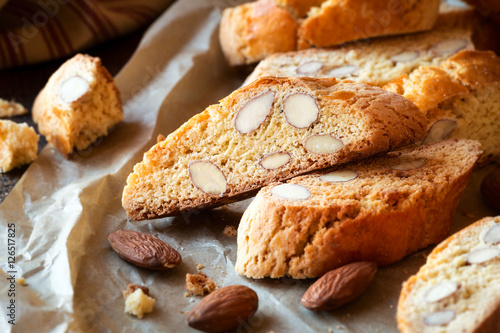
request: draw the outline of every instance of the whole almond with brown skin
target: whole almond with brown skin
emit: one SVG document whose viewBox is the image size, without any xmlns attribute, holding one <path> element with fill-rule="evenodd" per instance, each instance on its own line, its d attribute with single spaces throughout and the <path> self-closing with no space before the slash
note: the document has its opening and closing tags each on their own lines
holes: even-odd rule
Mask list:
<svg viewBox="0 0 500 333">
<path fill-rule="evenodd" d="M 500 169 L 496 169 L 486 175 L 481 184 L 480 188 L 483 199 L 493 208 L 498 211 L 500 211 Z"/>
<path fill-rule="evenodd" d="M 137 266 L 153 270 L 167 270 L 176 267 L 181 263 L 182 259 L 179 253 L 168 244 L 149 234 L 145 234 L 140 232 L 127 230 L 121 230 L 109 234 L 108 239 L 114 251 L 123 259 Z"/>
<path fill-rule="evenodd" d="M 364 292 L 373 280 L 377 270 L 377 264 L 370 262 L 355 262 L 331 271 L 325 274 L 313 284 L 309 288 L 303 296 L 301 300 L 302 305 L 308 309 L 314 311 L 330 311 L 352 301 Z"/>
<path fill-rule="evenodd" d="M 258 297 L 255 291 L 243 285 L 234 285 L 221 288 L 213 292 L 200 301 L 190 312 L 187 318 L 187 322 L 190 327 L 206 332 L 212 333 L 223 332 L 237 328 L 241 324 L 249 319 L 258 310 Z"/>
</svg>

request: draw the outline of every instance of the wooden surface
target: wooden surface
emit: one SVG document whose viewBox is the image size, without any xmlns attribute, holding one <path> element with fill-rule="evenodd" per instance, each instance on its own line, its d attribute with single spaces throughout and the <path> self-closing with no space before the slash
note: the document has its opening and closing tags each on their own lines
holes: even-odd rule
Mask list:
<svg viewBox="0 0 500 333">
<path fill-rule="evenodd" d="M 0 71 L 0 97 L 9 100 L 13 99 L 26 107 L 30 112 L 24 116 L 14 117 L 9 119 L 16 122 L 21 123 L 25 122 L 37 129 L 31 117 L 31 108 L 35 98 L 40 90 L 44 87 L 48 79 L 59 67 L 66 59 L 61 59 L 46 63 L 7 70 Z M 117 74 L 133 53 L 146 29 L 143 29 L 134 33 L 116 40 L 110 41 L 96 47 L 81 52 L 100 57 L 103 64 L 113 76 Z M 29 165 L 14 169 L 6 173 L 0 173 L 1 178 L 0 189 L 0 204 L 4 200 L 25 172 Z M 40 135 L 39 148 L 39 152 L 43 149 L 47 143 L 44 137 Z"/>
</svg>

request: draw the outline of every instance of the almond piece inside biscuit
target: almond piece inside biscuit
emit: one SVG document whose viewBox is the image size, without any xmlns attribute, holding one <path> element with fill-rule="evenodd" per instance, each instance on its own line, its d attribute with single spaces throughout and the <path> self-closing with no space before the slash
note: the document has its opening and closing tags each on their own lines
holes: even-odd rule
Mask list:
<svg viewBox="0 0 500 333">
<path fill-rule="evenodd" d="M 266 155 L 262 157 L 259 163 L 264 169 L 271 170 L 279 168 L 287 164 L 291 159 L 291 157 L 289 153 L 283 152 L 276 152 L 278 153 L 273 153 Z"/>
<path fill-rule="evenodd" d="M 303 93 L 294 93 L 287 96 L 284 100 L 283 107 L 283 111 L 286 119 L 289 124 L 297 128 L 307 128 L 310 126 L 318 119 L 319 111 L 318 105 L 313 97 L 307 94 Z"/>
<path fill-rule="evenodd" d="M 329 72 L 329 76 L 337 78 L 342 78 L 347 77 L 354 73 L 357 69 L 357 67 L 353 65 L 347 65 L 339 67 L 333 69 Z"/>
<path fill-rule="evenodd" d="M 435 122 L 430 129 L 427 134 L 422 144 L 434 143 L 445 139 L 455 130 L 457 126 L 457 122 L 455 120 L 447 119 L 442 119 Z"/>
<path fill-rule="evenodd" d="M 287 183 L 288 184 L 283 184 L 275 186 L 270 190 L 272 194 L 281 198 L 291 200 L 304 200 L 310 198 L 311 194 L 307 188 L 303 186 L 297 184 L 293 184 Z"/>
<path fill-rule="evenodd" d="M 484 249 L 479 249 L 471 251 L 467 256 L 467 262 L 470 264 L 481 264 L 488 261 L 498 257 L 500 257 L 500 249 L 496 248 L 482 248 Z"/>
<path fill-rule="evenodd" d="M 425 317 L 424 318 L 424 323 L 431 326 L 440 326 L 445 325 L 452 321 L 455 317 L 455 311 L 451 310 L 443 310 L 445 311 L 441 311 L 430 314 Z"/>
<path fill-rule="evenodd" d="M 235 126 L 236 130 L 242 134 L 246 134 L 255 130 L 259 128 L 260 126 L 265 120 L 269 114 L 272 108 L 274 100 L 274 92 L 268 91 L 251 99 L 244 104 L 241 108 L 236 115 L 235 120 Z"/>
<path fill-rule="evenodd" d="M 302 74 L 312 74 L 317 72 L 323 67 L 323 63 L 318 61 L 311 61 L 300 65 L 297 69 L 297 73 Z"/>
<path fill-rule="evenodd" d="M 63 81 L 59 87 L 59 98 L 64 102 L 69 104 L 77 100 L 83 96 L 89 89 L 89 83 L 85 79 L 80 76 L 73 76 Z"/>
<path fill-rule="evenodd" d="M 500 243 L 500 224 L 496 224 L 488 230 L 484 237 L 484 242 L 489 243 L 494 245 Z"/>
<path fill-rule="evenodd" d="M 354 179 L 358 176 L 357 172 L 356 172 L 352 170 L 340 170 L 338 171 L 334 171 L 327 174 L 321 176 L 320 178 L 322 181 L 326 181 L 332 183 L 342 182 L 346 182 Z"/>
<path fill-rule="evenodd" d="M 392 60 L 395 62 L 407 62 L 415 59 L 418 57 L 419 53 L 418 51 L 405 51 L 391 57 L 391 61 Z"/>
<path fill-rule="evenodd" d="M 454 294 L 458 289 L 458 283 L 451 281 L 443 281 L 436 284 L 429 289 L 426 293 L 424 297 L 427 303 L 432 303 L 437 302 Z"/>
<path fill-rule="evenodd" d="M 303 144 L 306 150 L 312 153 L 319 154 L 329 154 L 334 153 L 342 149 L 344 146 L 343 142 L 335 138 L 328 134 L 319 134 L 317 135 L 312 135 L 305 139 L 304 144 Z"/>
<path fill-rule="evenodd" d="M 221 195 L 226 191 L 227 185 L 226 179 L 222 171 L 216 165 L 211 162 L 207 161 L 196 161 L 189 164 L 189 172 L 192 183 L 198 188 L 202 191 L 208 194 L 217 195 Z"/>
<path fill-rule="evenodd" d="M 452 39 L 444 41 L 434 45 L 430 50 L 433 54 L 437 55 L 441 55 L 452 54 L 457 52 L 467 47 L 468 44 L 466 40 L 462 39 Z"/>
</svg>

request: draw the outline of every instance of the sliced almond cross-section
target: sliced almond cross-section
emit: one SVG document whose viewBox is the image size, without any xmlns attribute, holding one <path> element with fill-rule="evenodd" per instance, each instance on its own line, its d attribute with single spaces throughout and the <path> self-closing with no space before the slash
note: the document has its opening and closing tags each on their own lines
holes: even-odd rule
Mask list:
<svg viewBox="0 0 500 333">
<path fill-rule="evenodd" d="M 283 184 L 275 186 L 271 189 L 271 193 L 275 196 L 285 199 L 292 200 L 304 200 L 310 198 L 311 194 L 307 188 L 301 185 L 295 184 L 285 183 L 287 184 Z"/>
<path fill-rule="evenodd" d="M 354 179 L 358 176 L 357 172 L 356 172 L 352 170 L 337 170 L 339 171 L 334 171 L 321 176 L 320 179 L 323 181 L 327 181 L 331 183 L 344 182 L 346 182 Z"/>
<path fill-rule="evenodd" d="M 430 49 L 432 53 L 436 55 L 440 55 L 453 54 L 467 47 L 468 43 L 465 39 L 451 39 L 439 43 L 435 45 Z"/>
<path fill-rule="evenodd" d="M 297 69 L 297 73 L 302 74 L 311 74 L 315 73 L 320 70 L 323 66 L 323 63 L 318 61 L 311 61 L 300 65 Z"/>
<path fill-rule="evenodd" d="M 432 143 L 440 141 L 445 139 L 455 130 L 457 126 L 457 121 L 450 119 L 442 119 L 435 122 L 430 129 L 427 134 L 422 144 Z"/>
<path fill-rule="evenodd" d="M 279 168 L 287 164 L 291 159 L 291 157 L 289 153 L 283 152 L 278 152 L 274 153 L 268 154 L 261 158 L 260 162 L 259 163 L 264 169 L 271 170 Z"/>
<path fill-rule="evenodd" d="M 246 134 L 255 130 L 259 128 L 260 126 L 265 120 L 269 114 L 272 108 L 274 100 L 274 94 L 272 91 L 268 91 L 253 98 L 246 102 L 240 109 L 236 115 L 235 120 L 235 126 L 236 130 L 242 134 Z"/>
<path fill-rule="evenodd" d="M 311 95 L 303 93 L 294 93 L 286 97 L 283 104 L 283 111 L 286 119 L 289 124 L 297 128 L 307 128 L 315 122 L 318 118 L 319 113 L 319 109 L 317 104 L 315 100 Z"/>
<path fill-rule="evenodd" d="M 500 243 L 500 224 L 496 224 L 487 231 L 484 237 L 484 240 L 486 243 L 495 244 L 493 245 L 498 244 Z"/>
<path fill-rule="evenodd" d="M 498 257 L 500 257 L 500 249 L 496 248 L 482 248 L 484 249 L 479 249 L 471 251 L 467 256 L 467 262 L 470 264 L 481 264 Z"/>
<path fill-rule="evenodd" d="M 89 83 L 85 79 L 80 76 L 76 75 L 67 79 L 60 84 L 59 88 L 59 92 L 58 90 L 59 98 L 64 102 L 70 104 L 75 101 L 82 97 L 89 89 Z"/>
<path fill-rule="evenodd" d="M 429 289 L 427 291 L 424 297 L 427 303 L 432 303 L 437 302 L 452 295 L 457 291 L 459 287 L 457 283 L 453 281 L 443 281 L 436 284 Z"/>
<path fill-rule="evenodd" d="M 198 188 L 202 191 L 208 194 L 215 195 L 220 195 L 226 192 L 227 184 L 226 179 L 223 173 L 218 166 L 209 161 L 195 161 L 189 164 L 189 173 L 192 183 Z"/>
<path fill-rule="evenodd" d="M 431 326 L 442 326 L 447 324 L 452 321 L 455 317 L 455 311 L 451 310 L 443 310 L 445 311 L 440 311 L 433 313 L 430 314 L 424 317 L 424 323 Z"/>
<path fill-rule="evenodd" d="M 357 69 L 357 67 L 353 65 L 347 65 L 339 67 L 333 69 L 329 72 L 329 76 L 337 78 L 342 78 L 347 77 L 354 73 Z"/>
<path fill-rule="evenodd" d="M 418 57 L 419 53 L 420 52 L 416 51 L 412 50 L 413 51 L 405 51 L 395 55 L 391 57 L 391 61 L 392 60 L 395 62 L 406 62 L 414 60 Z"/>
<path fill-rule="evenodd" d="M 312 153 L 321 154 L 329 154 L 334 153 L 342 149 L 344 145 L 342 141 L 335 138 L 328 134 L 315 134 L 317 135 L 312 135 L 305 139 L 304 144 L 303 144 L 306 150 Z"/>
</svg>

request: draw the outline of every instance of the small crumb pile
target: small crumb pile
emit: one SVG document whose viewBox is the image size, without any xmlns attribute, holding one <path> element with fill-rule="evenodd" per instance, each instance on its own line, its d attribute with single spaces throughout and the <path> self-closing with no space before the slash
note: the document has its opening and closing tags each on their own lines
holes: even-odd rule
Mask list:
<svg viewBox="0 0 500 333">
<path fill-rule="evenodd" d="M 26 108 L 22 105 L 16 102 L 12 101 L 8 101 L 1 98 L 0 99 L 0 118 L 17 116 L 27 114 L 28 112 Z"/>
<path fill-rule="evenodd" d="M 129 284 L 127 290 L 123 291 L 123 295 L 125 299 L 125 312 L 138 317 L 140 319 L 142 319 L 145 313 L 149 313 L 153 311 L 154 303 L 155 305 L 155 299 L 149 296 L 149 288 L 133 284 Z"/>
<path fill-rule="evenodd" d="M 208 294 L 212 292 L 216 289 L 216 285 L 212 279 L 208 278 L 206 274 L 199 272 L 201 273 L 195 274 L 186 274 L 186 283 L 185 287 L 188 292 L 193 295 L 197 295 L 202 296 Z"/>
<path fill-rule="evenodd" d="M 237 230 L 234 226 L 230 225 L 226 225 L 226 226 L 223 232 L 226 236 L 232 237 L 237 236 Z"/>
</svg>

